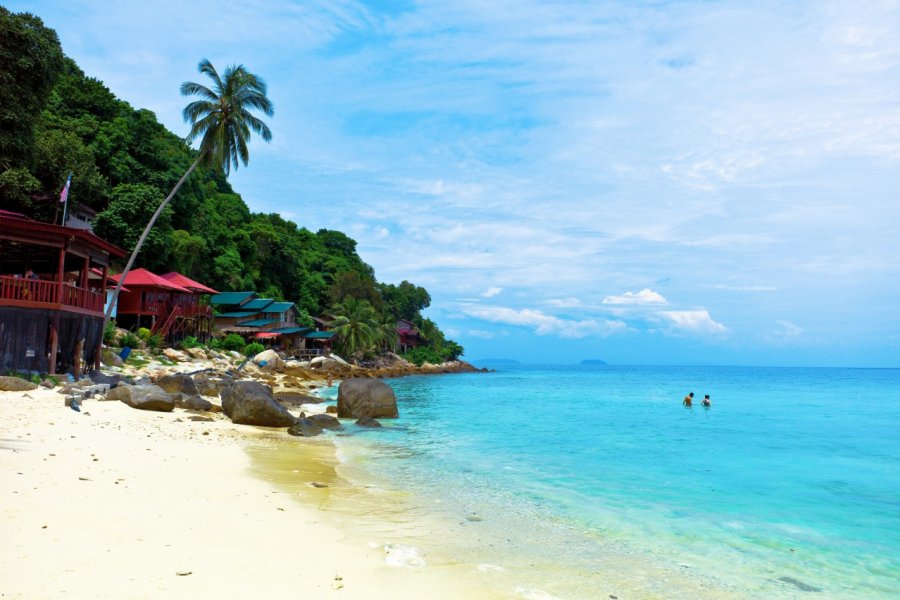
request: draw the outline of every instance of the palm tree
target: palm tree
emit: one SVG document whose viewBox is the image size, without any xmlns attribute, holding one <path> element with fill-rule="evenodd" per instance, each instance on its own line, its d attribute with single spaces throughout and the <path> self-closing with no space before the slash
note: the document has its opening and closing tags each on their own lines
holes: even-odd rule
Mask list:
<svg viewBox="0 0 900 600">
<path fill-rule="evenodd" d="M 343 303 L 335 305 L 333 312 L 336 318 L 328 324 L 340 335 L 342 350 L 350 357 L 363 353 L 374 348 L 381 338 L 377 316 L 375 309 L 367 300 L 348 297 Z"/>
<path fill-rule="evenodd" d="M 199 63 L 199 71 L 212 79 L 212 89 L 198 83 L 184 82 L 181 87 L 181 94 L 185 96 L 201 96 L 183 109 L 183 119 L 193 125 L 185 141 L 189 142 L 201 137 L 200 145 L 197 157 L 166 198 L 161 202 L 145 228 L 130 257 L 115 289 L 105 317 L 104 327 L 110 316 L 124 282 L 146 238 L 159 216 L 193 171 L 198 165 L 221 172 L 227 176 L 232 166 L 237 170 L 240 162 L 247 166 L 249 159 L 247 143 L 253 130 L 266 142 L 271 141 L 271 131 L 265 123 L 249 111 L 257 109 L 267 116 L 273 116 L 273 103 L 266 97 L 267 87 L 262 79 L 246 70 L 243 65 L 228 66 L 221 77 L 211 63 L 206 58 Z"/>
</svg>

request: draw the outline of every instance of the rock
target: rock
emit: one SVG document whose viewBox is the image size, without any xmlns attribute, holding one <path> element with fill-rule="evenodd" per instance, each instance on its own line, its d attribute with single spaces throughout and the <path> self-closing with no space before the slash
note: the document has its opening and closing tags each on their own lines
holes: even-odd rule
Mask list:
<svg viewBox="0 0 900 600">
<path fill-rule="evenodd" d="M 337 405 L 339 418 L 359 418 L 363 417 L 382 418 L 397 418 L 399 414 L 393 389 L 382 381 L 372 379 L 353 378 L 343 380 L 339 385 Z"/>
<path fill-rule="evenodd" d="M 169 393 L 180 393 L 189 396 L 199 395 L 199 391 L 195 382 L 191 377 L 182 373 L 175 373 L 165 375 L 156 381 L 156 385 L 162 388 Z"/>
<path fill-rule="evenodd" d="M 201 422 L 213 422 L 216 420 L 214 419 L 209 417 L 196 415 L 191 415 L 193 416 L 188 417 L 190 421 Z"/>
<path fill-rule="evenodd" d="M 322 413 L 310 415 L 309 419 L 315 422 L 323 428 L 331 430 L 341 430 L 343 427 L 338 419 L 330 415 Z"/>
<path fill-rule="evenodd" d="M 273 395 L 279 402 L 288 406 L 298 407 L 303 404 L 316 404 L 321 403 L 325 400 L 322 398 L 301 393 L 297 391 L 282 388 L 274 390 Z"/>
<path fill-rule="evenodd" d="M 314 420 L 309 418 L 299 418 L 293 425 L 288 428 L 287 432 L 291 435 L 303 437 L 313 437 L 322 434 L 323 430 L 322 426 Z"/>
<path fill-rule="evenodd" d="M 101 363 L 108 366 L 114 366 L 119 367 L 123 365 L 124 361 L 119 354 L 115 353 L 112 349 L 108 348 L 104 348 L 101 352 Z"/>
<path fill-rule="evenodd" d="M 38 385 L 30 381 L 25 380 L 18 377 L 0 376 L 0 391 L 29 391 L 37 389 Z"/>
<path fill-rule="evenodd" d="M 343 359 L 339 356 L 335 354 L 331 354 L 328 358 L 333 361 L 341 365 L 348 366 L 349 366 L 349 363 L 348 363 Z"/>
<path fill-rule="evenodd" d="M 357 425 L 363 427 L 379 428 L 383 426 L 376 420 L 372 418 L 368 417 L 364 417 L 359 419 L 354 423 Z"/>
<path fill-rule="evenodd" d="M 254 356 L 251 360 L 252 363 L 268 371 L 281 371 L 284 367 L 284 360 L 274 350 L 268 349 Z"/>
<path fill-rule="evenodd" d="M 318 356 L 313 358 L 309 361 L 310 368 L 319 368 L 324 361 L 325 361 L 327 357 L 322 356 Z"/>
<path fill-rule="evenodd" d="M 198 395 L 185 396 L 181 394 L 181 399 L 176 403 L 178 407 L 191 410 L 206 411 L 211 411 L 214 405 L 212 403 Z"/>
<path fill-rule="evenodd" d="M 210 374 L 205 372 L 200 372 L 191 376 L 198 390 L 201 395 L 214 397 L 219 396 L 221 390 L 227 387 L 233 383 L 234 379 L 227 375 L 219 373 Z"/>
<path fill-rule="evenodd" d="M 42 381 L 40 385 L 48 389 L 53 389 L 57 386 L 51 380 L 47 379 L 46 379 Z"/>
<path fill-rule="evenodd" d="M 187 355 L 182 352 L 176 350 L 171 348 L 167 348 L 163 350 L 163 354 L 169 359 L 176 362 L 185 362 L 189 360 Z"/>
<path fill-rule="evenodd" d="M 200 348 L 191 348 L 184 350 L 188 355 L 195 359 L 202 360 L 206 360 L 208 357 L 204 350 Z"/>
<path fill-rule="evenodd" d="M 295 418 L 279 403 L 275 400 L 269 387 L 257 382 L 249 381 L 237 381 L 222 391 L 222 407 L 225 413 L 234 423 L 274 427 L 289 427 L 294 424 Z"/>
<path fill-rule="evenodd" d="M 89 379 L 95 384 L 108 384 L 111 389 L 116 387 L 122 382 L 133 385 L 134 381 L 132 378 L 124 376 L 120 374 L 114 374 L 110 375 L 96 370 L 88 374 Z"/>
<path fill-rule="evenodd" d="M 329 414 L 337 414 L 338 411 L 337 406 L 331 405 L 330 405 L 326 407 L 326 413 Z"/>
<path fill-rule="evenodd" d="M 175 406 L 175 401 L 172 396 L 158 386 L 153 384 L 132 386 L 125 384 L 121 384 L 109 391 L 106 396 L 106 400 L 118 400 L 136 409 L 164 412 L 171 412 Z"/>
</svg>

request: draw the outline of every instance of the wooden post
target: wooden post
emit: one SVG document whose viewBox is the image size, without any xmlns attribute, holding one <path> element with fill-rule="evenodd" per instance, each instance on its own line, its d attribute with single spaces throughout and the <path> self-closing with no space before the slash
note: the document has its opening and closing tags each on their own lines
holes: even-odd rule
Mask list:
<svg viewBox="0 0 900 600">
<path fill-rule="evenodd" d="M 58 345 L 59 340 L 58 337 L 58 323 L 59 319 L 58 314 L 55 314 L 50 323 L 50 344 L 49 371 L 50 374 L 56 374 Z"/>
<path fill-rule="evenodd" d="M 65 245 L 60 248 L 58 261 L 57 282 L 57 303 L 62 303 L 63 296 L 62 294 L 63 278 L 65 259 Z"/>
<path fill-rule="evenodd" d="M 81 276 L 79 283 L 79 287 L 85 290 L 89 289 L 88 288 L 88 280 L 90 261 L 89 257 L 85 257 L 83 261 Z"/>
<path fill-rule="evenodd" d="M 76 346 L 73 361 L 73 368 L 74 376 L 76 380 L 80 378 L 81 372 L 81 365 L 85 339 L 81 338 L 78 342 Z"/>
</svg>

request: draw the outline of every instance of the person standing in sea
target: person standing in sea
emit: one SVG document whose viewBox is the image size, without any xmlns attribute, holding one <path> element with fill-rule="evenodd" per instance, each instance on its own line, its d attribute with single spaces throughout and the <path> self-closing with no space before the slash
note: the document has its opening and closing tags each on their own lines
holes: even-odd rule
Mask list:
<svg viewBox="0 0 900 600">
<path fill-rule="evenodd" d="M 702 405 L 707 408 L 711 407 L 711 402 L 709 394 L 706 394 L 702 402 Z"/>
<path fill-rule="evenodd" d="M 691 392 L 684 398 L 683 403 L 684 407 L 691 407 L 692 405 L 692 401 L 694 394 L 695 393 Z"/>
</svg>

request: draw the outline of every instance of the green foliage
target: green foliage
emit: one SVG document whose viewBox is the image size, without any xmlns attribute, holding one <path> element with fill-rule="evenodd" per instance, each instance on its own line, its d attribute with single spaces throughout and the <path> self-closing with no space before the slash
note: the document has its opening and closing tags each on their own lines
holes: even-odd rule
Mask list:
<svg viewBox="0 0 900 600">
<path fill-rule="evenodd" d="M 158 332 L 149 336 L 146 342 L 147 343 L 147 347 L 153 350 L 157 350 L 163 346 L 164 341 L 162 337 Z"/>
<path fill-rule="evenodd" d="M 386 311 L 396 319 L 403 319 L 414 321 L 421 317 L 421 311 L 430 306 L 431 299 L 428 291 L 405 280 L 398 285 L 386 284 L 380 284 L 380 292 L 385 304 Z"/>
<path fill-rule="evenodd" d="M 107 345 L 107 346 L 111 345 L 115 342 L 116 328 L 116 324 L 115 320 L 111 319 L 106 323 L 103 334 L 103 343 Z"/>
<path fill-rule="evenodd" d="M 145 226 L 164 198 L 157 188 L 144 184 L 121 184 L 114 188 L 108 209 L 98 215 L 94 223 L 94 230 L 98 235 L 123 248 L 134 248 Z M 167 264 L 172 233 L 171 220 L 172 211 L 168 207 L 163 212 L 147 238 L 141 250 L 142 264 L 151 270 Z"/>
<path fill-rule="evenodd" d="M 208 346 L 210 349 L 217 350 L 222 348 L 222 343 L 220 339 L 218 338 L 213 338 L 209 340 Z"/>
<path fill-rule="evenodd" d="M 35 384 L 40 385 L 43 380 L 42 379 L 40 375 L 36 374 L 35 374 L 30 377 L 30 381 Z"/>
<path fill-rule="evenodd" d="M 439 364 L 443 362 L 457 360 L 463 351 L 462 347 L 451 341 L 448 345 L 437 349 L 432 347 L 424 346 L 411 349 L 402 355 L 403 358 L 419 366 L 427 362 L 433 364 Z"/>
<path fill-rule="evenodd" d="M 225 336 L 221 343 L 223 349 L 231 351 L 241 351 L 245 347 L 246 343 L 244 339 L 240 335 L 231 333 Z"/>
<path fill-rule="evenodd" d="M 252 357 L 261 352 L 265 350 L 265 346 L 260 343 L 255 342 L 247 345 L 243 350 L 243 354 L 249 357 Z"/>
<path fill-rule="evenodd" d="M 130 332 L 127 332 L 119 338 L 118 342 L 121 347 L 140 348 L 142 343 L 141 339 L 137 336 Z"/>
<path fill-rule="evenodd" d="M 142 327 L 137 329 L 137 335 L 142 341 L 146 342 L 150 339 L 151 335 L 151 330 L 147 328 Z"/>
<path fill-rule="evenodd" d="M 198 347 L 201 345 L 196 337 L 192 336 L 187 336 L 179 342 L 178 347 L 185 350 Z"/>
<path fill-rule="evenodd" d="M 366 300 L 361 300 L 351 297 L 346 299 L 344 303 L 336 305 L 332 308 L 335 318 L 329 325 L 338 333 L 339 339 L 338 345 L 341 352 L 350 357 L 362 355 L 375 349 L 381 338 L 377 314 L 373 306 Z"/>
</svg>

